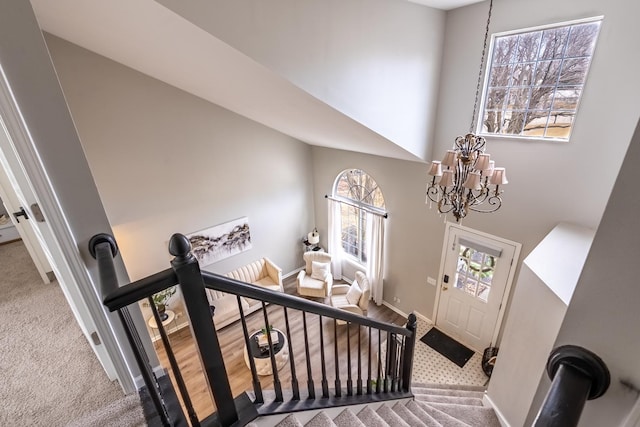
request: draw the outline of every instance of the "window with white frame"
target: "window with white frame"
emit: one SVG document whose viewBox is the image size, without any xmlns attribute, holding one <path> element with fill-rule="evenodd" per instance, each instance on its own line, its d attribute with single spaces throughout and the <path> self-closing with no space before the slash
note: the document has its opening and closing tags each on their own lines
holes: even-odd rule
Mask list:
<svg viewBox="0 0 640 427">
<path fill-rule="evenodd" d="M 382 192 L 373 178 L 362 170 L 355 169 L 343 172 L 336 181 L 333 193 L 335 199 L 343 202 L 340 206 L 341 216 L 340 220 L 341 238 L 342 247 L 345 253 L 352 256 L 360 263 L 366 264 L 367 258 L 367 246 L 366 225 L 367 211 L 383 212 L 385 207 Z"/>
<path fill-rule="evenodd" d="M 490 59 L 487 68 L 478 133 L 516 136 L 535 139 L 569 140 L 592 57 L 602 17 L 521 31 L 496 34 L 492 36 Z"/>
</svg>

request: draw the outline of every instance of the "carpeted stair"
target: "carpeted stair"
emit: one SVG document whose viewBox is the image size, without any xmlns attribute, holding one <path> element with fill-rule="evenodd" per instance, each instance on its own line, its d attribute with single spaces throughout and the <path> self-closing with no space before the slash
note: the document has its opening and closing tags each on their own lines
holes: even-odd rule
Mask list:
<svg viewBox="0 0 640 427">
<path fill-rule="evenodd" d="M 348 407 L 343 408 L 336 416 L 330 416 L 328 410 L 316 412 L 312 415 L 308 413 L 292 413 L 277 421 L 270 421 L 270 417 L 262 417 L 249 424 L 248 427 L 272 426 L 281 427 L 397 427 L 501 427 L 493 409 L 483 406 L 482 399 L 485 388 L 472 386 L 455 386 L 424 384 L 414 384 L 412 388 L 414 399 Z"/>
</svg>

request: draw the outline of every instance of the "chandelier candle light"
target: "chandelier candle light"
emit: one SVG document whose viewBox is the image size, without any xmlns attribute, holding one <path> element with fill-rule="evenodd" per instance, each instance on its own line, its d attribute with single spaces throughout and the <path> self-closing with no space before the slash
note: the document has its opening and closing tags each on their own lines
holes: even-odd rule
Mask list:
<svg viewBox="0 0 640 427">
<path fill-rule="evenodd" d="M 504 185 L 508 183 L 505 172 L 505 168 L 495 167 L 494 161 L 490 160 L 490 154 L 485 153 L 486 138 L 473 134 L 481 84 L 482 72 L 484 65 L 493 1 L 491 0 L 485 34 L 482 55 L 470 130 L 466 135 L 456 137 L 453 150 L 447 151 L 442 161 L 432 161 L 428 173 L 431 179 L 427 187 L 427 201 L 437 202 L 438 211 L 445 214 L 452 212 L 458 223 L 470 210 L 485 213 L 494 212 L 500 208 L 502 204 L 500 185 Z"/>
</svg>

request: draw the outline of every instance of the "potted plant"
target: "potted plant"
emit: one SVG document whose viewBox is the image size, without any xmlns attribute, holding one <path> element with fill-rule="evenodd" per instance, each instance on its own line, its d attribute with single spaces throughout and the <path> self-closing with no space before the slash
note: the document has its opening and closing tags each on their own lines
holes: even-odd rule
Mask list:
<svg viewBox="0 0 640 427">
<path fill-rule="evenodd" d="M 260 332 L 262 332 L 257 336 L 258 340 L 258 346 L 263 347 L 268 346 L 267 332 L 270 332 L 272 344 L 274 345 L 279 342 L 279 337 L 277 331 L 273 331 L 273 325 L 269 325 L 268 328 L 262 328 Z"/>
<path fill-rule="evenodd" d="M 169 299 L 176 293 L 176 288 L 177 287 L 173 286 L 169 288 L 152 295 L 152 299 L 157 309 L 159 314 L 162 321 L 166 320 L 169 317 L 166 313 L 166 308 L 168 304 Z"/>
</svg>

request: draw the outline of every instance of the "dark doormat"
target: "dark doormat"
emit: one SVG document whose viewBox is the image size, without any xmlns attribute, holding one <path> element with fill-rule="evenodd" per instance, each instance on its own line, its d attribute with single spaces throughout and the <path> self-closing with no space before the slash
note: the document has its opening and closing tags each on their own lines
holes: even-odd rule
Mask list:
<svg viewBox="0 0 640 427">
<path fill-rule="evenodd" d="M 420 340 L 424 343 L 438 352 L 457 365 L 462 368 L 473 355 L 474 351 L 461 344 L 435 328 L 431 328 Z"/>
</svg>

